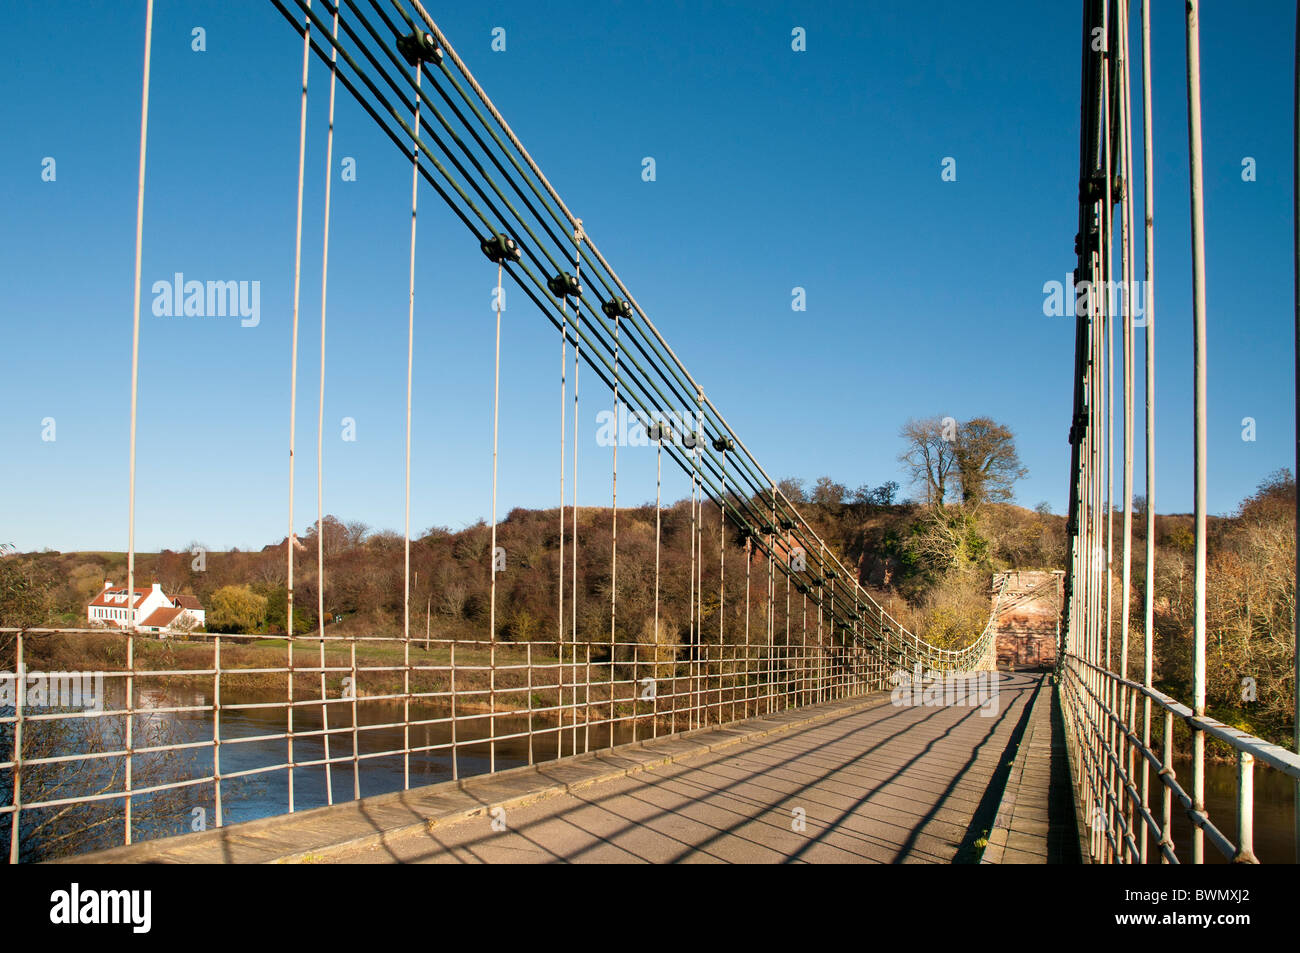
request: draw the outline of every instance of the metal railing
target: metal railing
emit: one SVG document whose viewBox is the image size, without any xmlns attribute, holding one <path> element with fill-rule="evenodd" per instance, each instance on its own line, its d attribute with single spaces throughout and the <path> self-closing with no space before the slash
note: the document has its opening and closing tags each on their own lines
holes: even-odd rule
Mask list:
<svg viewBox="0 0 1300 953">
<path fill-rule="evenodd" d="M 1258 863 L 1254 848 L 1254 768 L 1257 760 L 1300 781 L 1300 755 L 1195 712 L 1167 695 L 1120 676 L 1071 654 L 1063 660 L 1061 688 L 1073 761 L 1078 767 L 1079 798 L 1086 809 L 1091 856 L 1102 861 L 1145 863 L 1149 856 L 1148 842 L 1153 843 L 1163 862 L 1179 863 L 1172 834 L 1175 800 L 1195 829 L 1229 860 L 1246 863 Z M 1181 785 L 1174 767 L 1175 723 L 1229 745 L 1235 754 L 1237 772 L 1235 841 L 1217 827 L 1208 814 Z M 1160 747 L 1152 745 L 1153 705 L 1159 721 Z M 1161 786 L 1159 817 L 1154 812 L 1153 774 Z"/>
<path fill-rule="evenodd" d="M 860 645 L 834 643 L 804 603 L 748 632 L 749 642 L 651 644 L 607 641 L 510 643 L 466 640 L 298 636 L 281 648 L 253 644 L 277 636 L 216 634 L 175 639 L 99 629 L 0 629 L 13 642 L 12 714 L 0 715 L 0 732 L 9 735 L 1 771 L 7 773 L 9 796 L 0 808 L 12 862 L 21 859 L 29 830 L 63 809 L 99 804 L 102 808 L 65 823 L 97 829 L 95 837 L 54 824 L 47 838 L 72 837 L 82 850 L 187 830 L 192 808 L 210 810 L 215 827 L 226 824 L 233 782 L 279 778 L 286 789 L 285 811 L 300 809 L 304 788 L 319 789 L 327 803 L 362 795 L 362 766 L 379 759 L 401 760 L 405 788 L 411 785 L 412 768 L 436 766 L 452 779 L 521 762 L 526 764 L 848 697 L 886 687 L 894 670 L 893 659 Z M 97 703 L 82 710 L 31 704 L 35 685 L 44 677 L 27 660 L 49 655 L 53 642 L 80 641 L 82 654 L 98 658 L 122 650 L 131 664 L 103 669 Z M 150 796 L 186 790 L 182 810 L 149 811 Z M 184 738 L 148 729 L 161 723 L 184 729 Z M 297 777 L 300 803 L 293 802 L 288 777 Z M 398 651 L 414 656 L 404 665 Z"/>
<path fill-rule="evenodd" d="M 1230 861 L 1254 863 L 1254 766 L 1259 760 L 1292 778 L 1300 801 L 1300 755 L 1226 725 L 1206 715 L 1207 467 L 1206 358 L 1198 1 L 1186 3 L 1187 96 L 1190 176 L 1193 368 L 1194 602 L 1189 637 L 1192 705 L 1185 705 L 1154 688 L 1155 669 L 1154 316 L 1149 292 L 1142 323 L 1134 309 L 1134 187 L 1129 42 L 1130 0 L 1086 0 L 1083 10 L 1079 195 L 1076 334 L 1068 566 L 1058 668 L 1059 686 L 1076 794 L 1086 813 L 1091 857 L 1098 862 L 1147 862 L 1152 842 L 1162 862 L 1180 862 L 1172 835 L 1176 802 L 1191 824 L 1191 862 L 1203 863 L 1205 840 Z M 1136 326 L 1145 332 L 1146 552 L 1142 627 L 1133 627 L 1131 562 L 1133 546 Z M 1149 0 L 1141 0 L 1144 270 L 1148 290 L 1153 278 L 1154 222 Z M 1205 806 L 1206 738 L 1228 744 L 1236 760 L 1236 828 L 1231 836 L 1213 822 Z M 1191 744 L 1190 786 L 1175 774 L 1175 728 L 1187 728 Z M 1140 681 L 1128 678 L 1131 643 L 1142 638 L 1143 670 Z M 1115 375 L 1115 331 L 1122 329 L 1122 377 Z M 1115 282 L 1123 286 L 1122 306 L 1112 308 L 1109 290 Z M 1160 782 L 1158 817 L 1153 803 L 1152 770 Z M 1116 470 L 1122 471 L 1122 504 L 1114 501 Z M 1122 530 L 1116 533 L 1114 509 L 1122 508 Z M 1124 436 L 1118 455 L 1113 444 L 1117 428 Z"/>
<path fill-rule="evenodd" d="M 0 665 L 13 708 L 0 707 L 0 791 L 10 862 L 50 854 L 50 844 L 69 844 L 73 853 L 188 831 L 196 808 L 216 828 L 231 823 L 231 810 L 246 818 L 250 796 L 258 800 L 262 813 L 279 813 L 361 797 L 366 765 L 387 761 L 393 787 L 409 788 L 430 777 L 456 779 L 887 689 L 901 672 L 949 673 L 992 666 L 997 617 L 1007 587 L 1005 581 L 994 590 L 993 609 L 979 637 L 963 650 L 936 649 L 900 627 L 835 634 L 810 595 L 754 600 L 715 636 L 687 626 L 670 642 L 551 639 L 517 643 L 502 640 L 218 633 L 175 636 L 106 628 L 0 628 L 5 649 Z M 117 659 L 93 674 L 103 680 L 91 705 L 59 705 L 59 693 L 35 686 L 49 674 L 45 659 Z M 277 788 L 274 795 L 250 793 L 250 784 Z"/>
</svg>

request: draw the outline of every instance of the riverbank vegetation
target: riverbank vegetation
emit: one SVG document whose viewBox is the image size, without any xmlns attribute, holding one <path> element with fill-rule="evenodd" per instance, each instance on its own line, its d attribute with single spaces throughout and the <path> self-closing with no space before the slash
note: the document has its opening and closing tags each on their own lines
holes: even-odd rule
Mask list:
<svg viewBox="0 0 1300 953">
<path fill-rule="evenodd" d="M 825 476 L 810 486 L 788 479 L 780 485 L 826 543 L 897 620 L 937 644 L 958 647 L 978 635 L 988 618 L 991 573 L 1004 569 L 1065 569 L 1065 520 L 1043 504 L 1033 510 L 985 499 L 899 503 L 896 483 L 852 489 Z M 1295 599 L 1294 477 L 1283 470 L 1266 478 L 1234 514 L 1209 519 L 1207 694 L 1213 716 L 1277 742 L 1289 739 Z M 592 662 L 607 663 L 611 636 L 611 512 L 605 507 L 579 509 L 577 600 L 571 583 L 573 512 L 566 512 L 563 619 L 560 615 L 560 512 L 513 509 L 497 528 L 506 566 L 497 576 L 497 639 L 504 647 L 532 647 L 539 665 L 556 661 L 556 640 L 574 638 L 592 645 Z M 325 636 L 328 667 L 347 668 L 354 639 L 364 665 L 391 665 L 401 649 L 403 634 L 403 538 L 329 516 L 321 524 L 324 576 L 317 565 L 317 527 L 306 527 L 295 560 L 294 633 Z M 660 517 L 658 628 L 655 624 L 655 509 L 651 505 L 619 509 L 617 621 L 613 629 L 624 674 L 633 663 L 672 666 L 688 657 L 692 515 L 689 500 L 664 507 Z M 157 580 L 167 592 L 196 594 L 208 609 L 208 633 L 287 633 L 286 541 L 252 552 L 195 552 L 199 544 L 137 555 L 137 585 Z M 488 636 L 490 527 L 481 522 L 457 531 L 435 526 L 412 541 L 410 615 L 413 665 L 423 665 L 422 641 L 467 643 L 457 662 L 467 664 Z M 13 554 L 0 560 L 0 626 L 85 626 L 85 605 L 108 579 L 125 582 L 125 555 L 107 552 Z M 767 566 L 760 555 L 749 559 L 736 533 L 720 528 L 718 508 L 706 503 L 701 514 L 704 643 L 723 641 L 732 646 L 767 628 Z M 1157 516 L 1154 648 L 1156 686 L 1182 700 L 1190 697 L 1194 535 L 1190 514 Z M 1140 499 L 1134 524 L 1128 672 L 1141 677 L 1146 524 Z M 78 669 L 99 661 L 95 651 L 123 653 L 122 637 L 85 636 L 86 641 L 58 643 L 28 638 L 28 667 L 48 649 L 46 664 Z M 211 665 L 211 644 L 141 640 L 136 647 L 144 664 L 181 667 Z M 224 642 L 223 668 L 282 666 L 284 644 Z M 1120 606 L 1120 511 L 1116 511 L 1114 639 L 1118 658 Z M 784 634 L 787 609 L 778 571 L 772 625 Z M 0 640 L 0 665 L 13 669 L 13 636 Z M 801 598 L 794 595 L 789 613 L 793 633 L 802 627 Z M 319 653 L 313 642 L 295 654 L 315 660 Z M 390 692 L 400 672 L 374 690 Z M 718 586 L 720 563 L 725 564 L 725 584 Z"/>
</svg>

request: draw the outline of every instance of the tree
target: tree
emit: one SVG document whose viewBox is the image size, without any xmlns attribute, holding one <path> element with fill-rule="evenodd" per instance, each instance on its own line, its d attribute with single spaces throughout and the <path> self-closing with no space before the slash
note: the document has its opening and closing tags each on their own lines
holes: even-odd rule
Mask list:
<svg viewBox="0 0 1300 953">
<path fill-rule="evenodd" d="M 948 481 L 956 464 L 955 444 L 956 426 L 952 418 L 935 417 L 921 419 L 909 419 L 899 431 L 906 445 L 898 460 L 903 464 L 911 485 L 920 489 L 926 504 L 944 506 Z"/>
<path fill-rule="evenodd" d="M 326 556 L 338 554 L 353 545 L 353 526 L 364 526 L 364 524 L 345 524 L 334 515 L 327 515 L 322 518 L 319 526 L 321 546 Z M 317 523 L 311 523 L 302 539 L 308 553 L 314 557 L 317 547 Z"/>
<path fill-rule="evenodd" d="M 843 503 L 849 492 L 844 485 L 834 482 L 830 476 L 823 476 L 818 478 L 813 490 L 811 501 L 816 504 L 837 506 Z"/>
<path fill-rule="evenodd" d="M 1013 432 L 1009 428 L 986 417 L 976 417 L 960 425 L 957 430 L 953 448 L 955 462 L 964 502 L 974 503 L 1010 501 L 1014 496 L 1014 483 L 1029 473 L 1019 459 Z"/>
<path fill-rule="evenodd" d="M 198 628 L 198 621 L 196 617 L 188 611 L 183 611 L 180 615 L 171 622 L 170 627 L 173 631 L 186 635 L 191 634 L 194 630 Z"/>
<path fill-rule="evenodd" d="M 445 586 L 442 592 L 439 608 L 442 613 L 454 619 L 458 619 L 463 616 L 468 598 L 468 589 L 462 584 L 455 583 Z"/>
<path fill-rule="evenodd" d="M 796 504 L 805 502 L 804 485 L 803 480 L 793 477 L 780 480 L 777 485 L 780 492 L 792 503 Z"/>
<path fill-rule="evenodd" d="M 252 590 L 263 602 L 261 617 L 256 628 L 271 632 L 287 632 L 288 608 L 288 591 L 284 585 L 261 588 L 261 592 Z M 316 628 L 317 620 L 313 610 L 316 604 L 313 598 L 303 599 L 299 596 L 294 608 L 294 632 L 300 634 Z M 309 587 L 304 586 L 301 595 L 308 595 Z"/>
<path fill-rule="evenodd" d="M 896 481 L 888 481 L 874 488 L 867 484 L 860 485 L 852 494 L 852 502 L 857 505 L 879 507 L 888 507 L 893 505 L 900 486 Z"/>
<path fill-rule="evenodd" d="M 19 834 L 20 861 L 38 862 L 120 844 L 122 821 L 120 797 L 96 798 L 123 790 L 126 757 L 85 757 L 81 753 L 120 751 L 127 747 L 123 718 L 78 718 L 73 708 L 53 709 L 70 717 L 24 721 L 21 736 L 22 758 L 21 789 L 23 802 L 55 801 L 56 807 L 22 812 Z M 136 720 L 132 742 L 138 752 L 130 757 L 133 786 L 160 789 L 132 801 L 136 830 L 178 831 L 190 817 L 194 788 L 185 784 L 194 768 L 186 753 L 168 747 L 184 741 L 181 722 L 167 718 L 149 717 Z M 13 802 L 13 772 L 7 772 L 0 780 L 0 799 L 7 804 Z M 14 751 L 14 724 L 0 725 L 0 750 Z M 8 856 L 12 835 L 12 824 L 0 824 L 0 851 Z"/>
<path fill-rule="evenodd" d="M 1207 701 L 1216 717 L 1272 741 L 1290 743 L 1293 718 L 1296 589 L 1295 482 L 1289 473 L 1281 470 L 1265 479 L 1234 516 L 1219 518 L 1210 530 L 1205 610 Z M 1156 652 L 1161 680 L 1181 691 L 1193 683 L 1190 645 L 1194 636 L 1195 590 L 1192 579 L 1194 535 L 1188 523 L 1169 531 L 1164 545 L 1182 552 L 1162 552 L 1157 560 Z M 1243 678 L 1251 678 L 1252 696 L 1243 695 Z"/>
<path fill-rule="evenodd" d="M 209 609 L 207 613 L 208 629 L 213 632 L 244 633 L 256 632 L 264 623 L 267 611 L 267 599 L 257 594 L 247 585 L 229 585 L 216 590 L 211 596 Z"/>
<path fill-rule="evenodd" d="M 368 525 L 360 521 L 350 521 L 346 523 L 347 537 L 347 544 L 352 548 L 362 545 L 369 533 L 369 529 Z"/>
<path fill-rule="evenodd" d="M 874 505 L 878 506 L 887 507 L 893 505 L 900 485 L 895 481 L 887 481 L 874 489 L 871 493 L 869 501 Z"/>
<path fill-rule="evenodd" d="M 39 565 L 36 560 L 13 556 L 0 558 L 0 625 L 16 627 L 34 626 L 46 623 L 55 607 L 51 594 L 54 580 L 51 573 Z"/>
<path fill-rule="evenodd" d="M 913 527 L 912 536 L 906 545 L 917 564 L 936 579 L 971 570 L 988 568 L 989 542 L 980 531 L 978 511 L 957 509 L 941 510 L 936 508 L 925 513 Z"/>
</svg>

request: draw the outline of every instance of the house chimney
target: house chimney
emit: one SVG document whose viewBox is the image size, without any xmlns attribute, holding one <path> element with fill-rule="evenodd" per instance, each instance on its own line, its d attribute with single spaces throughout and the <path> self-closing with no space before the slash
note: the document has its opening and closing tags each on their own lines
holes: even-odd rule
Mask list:
<svg viewBox="0 0 1300 953">
<path fill-rule="evenodd" d="M 113 584 L 110 580 L 105 580 L 104 589 L 107 590 L 112 588 Z"/>
<path fill-rule="evenodd" d="M 161 594 L 161 589 L 159 583 L 156 581 L 152 583 L 152 592 Z"/>
</svg>

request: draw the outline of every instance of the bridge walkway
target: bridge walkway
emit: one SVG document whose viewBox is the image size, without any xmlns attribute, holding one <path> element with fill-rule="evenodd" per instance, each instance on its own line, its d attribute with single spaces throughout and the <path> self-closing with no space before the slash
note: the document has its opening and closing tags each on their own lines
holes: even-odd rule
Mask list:
<svg viewBox="0 0 1300 953">
<path fill-rule="evenodd" d="M 751 863 L 812 862 L 944 863 L 973 858 L 972 842 L 988 829 L 1001 787 L 989 792 L 1041 677 L 1001 672 L 996 713 L 986 716 L 974 707 L 895 707 L 885 695 L 869 704 L 769 737 L 681 760 L 670 765 L 506 812 L 504 831 L 494 831 L 487 816 L 405 835 L 339 855 L 336 859 L 357 862 L 718 862 Z"/>
<path fill-rule="evenodd" d="M 888 693 L 845 700 L 510 771 L 110 850 L 75 858 L 77 862 L 420 862 L 424 863 L 523 862 L 834 862 L 945 863 L 978 860 L 977 842 L 992 830 L 1006 778 L 1034 698 L 1048 696 L 1051 684 L 1040 674 L 1000 672 L 996 706 L 894 706 Z"/>
</svg>

